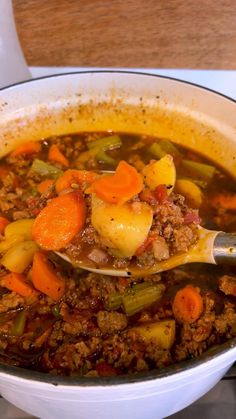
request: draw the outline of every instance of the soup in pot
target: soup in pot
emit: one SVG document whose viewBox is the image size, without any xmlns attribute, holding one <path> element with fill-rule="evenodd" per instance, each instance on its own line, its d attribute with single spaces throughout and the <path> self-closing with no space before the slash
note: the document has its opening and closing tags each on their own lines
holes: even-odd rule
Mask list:
<svg viewBox="0 0 236 419">
<path fill-rule="evenodd" d="M 236 183 L 221 169 L 192 151 L 177 146 L 167 139 L 117 133 L 82 133 L 49 138 L 40 142 L 29 142 L 20 146 L 0 162 L 0 362 L 59 375 L 109 376 L 146 371 L 159 368 L 198 356 L 212 347 L 236 336 L 236 278 L 234 268 L 196 264 L 149 276 L 122 278 L 86 272 L 73 268 L 55 253 L 62 252 L 75 261 L 82 261 L 90 267 L 127 268 L 134 265 L 145 269 L 180 252 L 186 252 L 198 239 L 198 226 L 219 230 L 234 231 L 236 224 Z"/>
</svg>

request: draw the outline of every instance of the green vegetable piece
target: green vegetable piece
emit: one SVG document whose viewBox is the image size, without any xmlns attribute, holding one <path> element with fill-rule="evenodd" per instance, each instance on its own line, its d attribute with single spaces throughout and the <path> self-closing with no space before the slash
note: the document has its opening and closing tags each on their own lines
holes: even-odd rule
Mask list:
<svg viewBox="0 0 236 419">
<path fill-rule="evenodd" d="M 171 141 L 164 139 L 157 142 L 154 142 L 149 148 L 149 152 L 155 157 L 159 159 L 163 157 L 167 154 L 170 154 L 172 157 L 177 158 L 182 158 L 182 154 L 181 153 L 177 148 Z"/>
<path fill-rule="evenodd" d="M 152 144 L 151 145 L 148 149 L 149 151 L 155 158 L 160 159 L 166 155 L 166 152 L 163 150 L 158 142 L 156 142 Z"/>
<path fill-rule="evenodd" d="M 60 309 L 58 305 L 54 305 L 52 308 L 52 310 L 51 310 L 53 315 L 55 315 L 53 316 L 57 318 L 60 317 Z"/>
<path fill-rule="evenodd" d="M 122 298 L 124 309 L 127 316 L 131 316 L 152 304 L 160 299 L 166 287 L 162 284 L 150 284 L 150 286 L 137 290 L 137 289 L 132 292 L 123 295 Z"/>
<path fill-rule="evenodd" d="M 113 149 L 121 147 L 122 143 L 121 138 L 117 135 L 111 135 L 113 136 L 108 136 L 94 140 L 89 142 L 88 145 L 89 150 L 94 149 L 106 151 L 109 150 L 113 150 Z"/>
<path fill-rule="evenodd" d="M 110 295 L 105 305 L 107 310 L 115 310 L 119 308 L 122 304 L 122 296 L 118 291 L 117 293 Z"/>
<path fill-rule="evenodd" d="M 197 177 L 202 180 L 208 183 L 211 181 L 216 171 L 216 167 L 203 163 L 201 163 L 189 160 L 183 159 L 182 162 L 182 167 L 190 176 Z"/>
<path fill-rule="evenodd" d="M 37 245 L 34 241 L 25 241 L 16 244 L 7 251 L 4 255 L 0 262 L 7 269 L 12 272 L 17 273 L 23 273 L 25 269 L 29 266 L 33 259 L 34 253 L 39 249 Z"/>
<path fill-rule="evenodd" d="M 114 159 L 106 154 L 106 152 L 102 150 L 97 153 L 95 157 L 98 162 L 112 165 L 115 165 L 116 163 L 115 159 Z"/>
<path fill-rule="evenodd" d="M 159 144 L 163 151 L 164 150 L 166 154 L 169 154 L 173 156 L 171 157 L 177 157 L 181 158 L 182 156 L 181 152 L 178 149 L 172 142 L 166 139 L 164 139 L 159 142 Z"/>
<path fill-rule="evenodd" d="M 63 174 L 63 171 L 55 166 L 54 166 L 39 159 L 35 159 L 32 164 L 30 171 L 32 171 L 42 176 L 43 177 L 47 177 L 55 179 L 57 178 Z"/>
<path fill-rule="evenodd" d="M 24 333 L 26 321 L 26 313 L 25 311 L 21 311 L 16 317 L 14 320 L 11 330 L 10 334 L 14 336 L 20 336 Z"/>
</svg>

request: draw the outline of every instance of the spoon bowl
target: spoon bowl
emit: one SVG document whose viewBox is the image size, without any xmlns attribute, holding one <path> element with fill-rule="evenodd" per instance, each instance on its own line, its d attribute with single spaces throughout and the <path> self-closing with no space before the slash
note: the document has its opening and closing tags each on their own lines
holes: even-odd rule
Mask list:
<svg viewBox="0 0 236 419">
<path fill-rule="evenodd" d="M 145 268 L 133 264 L 121 269 L 110 266 L 92 266 L 92 264 L 88 265 L 82 260 L 73 261 L 66 253 L 56 252 L 57 255 L 72 265 L 73 267 L 83 269 L 92 272 L 104 275 L 126 277 L 138 277 L 150 275 L 166 271 L 181 265 L 198 262 L 203 263 L 216 264 L 223 263 L 232 265 L 236 264 L 236 234 L 209 230 L 199 226 L 198 231 L 198 239 L 196 243 L 189 248 L 188 252 L 184 252 L 178 253 L 166 260 L 156 263 L 149 267 Z"/>
</svg>

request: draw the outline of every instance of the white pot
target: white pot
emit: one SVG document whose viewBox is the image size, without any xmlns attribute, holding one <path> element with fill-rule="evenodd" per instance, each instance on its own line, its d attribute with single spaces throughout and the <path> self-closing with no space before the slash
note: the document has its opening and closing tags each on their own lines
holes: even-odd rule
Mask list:
<svg viewBox="0 0 236 419">
<path fill-rule="evenodd" d="M 0 154 L 3 155 L 14 147 L 17 143 L 31 139 L 35 140 L 53 134 L 95 130 L 114 130 L 154 134 L 167 137 L 200 151 L 227 167 L 228 172 L 236 175 L 236 130 L 235 126 L 236 108 L 235 102 L 220 95 L 197 86 L 171 79 L 149 75 L 120 72 L 87 72 L 56 76 L 25 82 L 0 91 Z M 189 361 L 161 372 L 155 371 L 136 376 L 101 379 L 83 378 L 79 379 L 59 378 L 12 367 L 0 366 L 0 393 L 8 400 L 19 407 L 36 416 L 42 418 L 116 419 L 124 418 L 135 419 L 156 419 L 165 417 L 182 409 L 200 397 L 214 386 L 232 365 L 236 358 L 235 341 L 222 346 L 215 352 L 198 359 Z"/>
</svg>

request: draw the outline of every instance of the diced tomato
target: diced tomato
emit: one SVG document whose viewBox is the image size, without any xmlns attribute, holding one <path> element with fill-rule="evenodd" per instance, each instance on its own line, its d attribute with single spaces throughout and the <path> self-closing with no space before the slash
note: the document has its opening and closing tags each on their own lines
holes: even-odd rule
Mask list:
<svg viewBox="0 0 236 419">
<path fill-rule="evenodd" d="M 105 362 L 101 362 L 96 365 L 96 369 L 99 375 L 99 376 L 108 377 L 114 376 L 118 375 L 118 373 L 117 369 L 113 367 L 109 364 Z"/>
<path fill-rule="evenodd" d="M 143 253 L 150 248 L 154 240 L 156 239 L 157 235 L 155 234 L 148 236 L 141 246 L 138 248 L 135 254 L 137 256 L 141 255 Z"/>
<path fill-rule="evenodd" d="M 153 192 L 149 189 L 145 189 L 140 193 L 139 197 L 140 196 L 141 201 L 143 201 L 153 205 L 157 203 L 157 200 Z"/>
<path fill-rule="evenodd" d="M 168 201 L 168 196 L 167 189 L 166 185 L 163 184 L 159 184 L 154 191 L 154 195 L 158 202 L 159 203 L 161 204 L 167 201 Z"/>
</svg>

